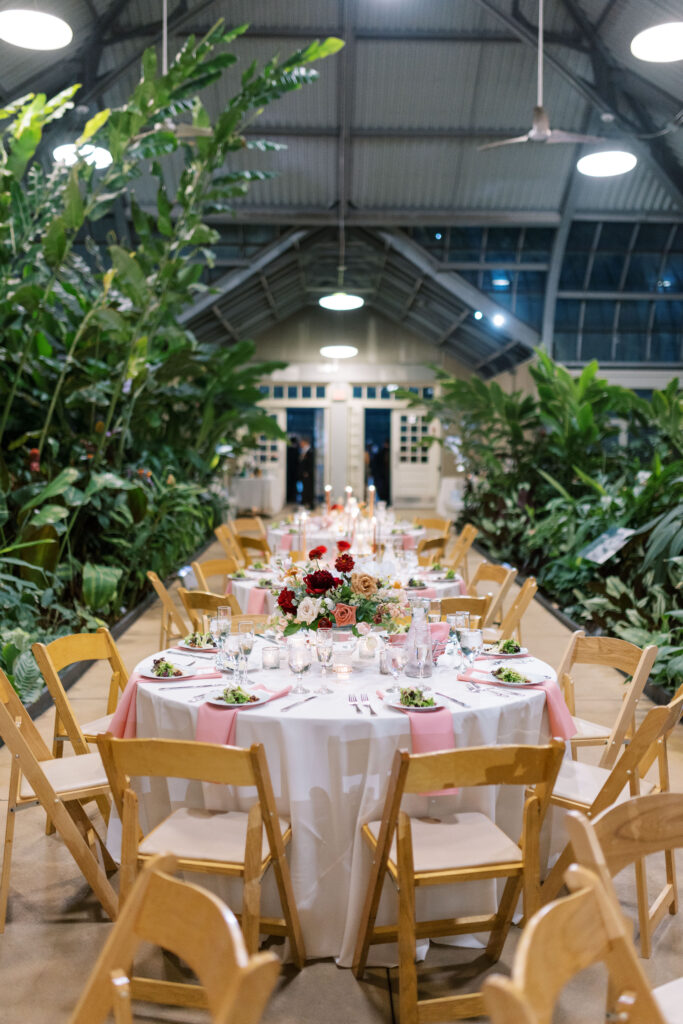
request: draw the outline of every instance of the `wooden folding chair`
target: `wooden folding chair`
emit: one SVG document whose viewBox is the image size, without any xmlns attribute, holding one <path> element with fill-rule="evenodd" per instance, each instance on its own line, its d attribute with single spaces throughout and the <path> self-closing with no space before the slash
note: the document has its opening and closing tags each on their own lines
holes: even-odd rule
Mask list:
<svg viewBox="0 0 683 1024">
<path fill-rule="evenodd" d="M 473 525 L 468 523 L 463 528 L 450 549 L 447 553 L 444 561 L 447 566 L 455 570 L 461 569 L 463 577 L 468 584 L 469 580 L 469 570 L 468 557 L 470 549 L 479 531 Z"/>
<path fill-rule="evenodd" d="M 97 735 L 107 731 L 117 706 L 119 697 L 128 682 L 128 674 L 111 634 L 106 627 L 100 627 L 96 633 L 81 633 L 61 637 L 47 644 L 36 643 L 31 647 L 55 706 L 55 718 L 52 749 L 53 756 L 61 758 L 64 742 L 70 741 L 76 754 L 88 753 L 90 749 L 88 744 L 94 742 Z M 107 661 L 111 669 L 111 674 L 105 715 L 95 720 L 79 725 L 59 675 L 64 668 L 81 661 Z"/>
<path fill-rule="evenodd" d="M 269 544 L 265 539 L 244 534 L 238 534 L 237 539 L 246 562 L 249 563 L 254 559 L 254 552 L 261 556 L 260 560 L 268 561 L 273 556 Z"/>
<path fill-rule="evenodd" d="M 156 854 L 167 851 L 177 855 L 179 870 L 220 874 L 240 878 L 244 883 L 240 920 L 248 952 L 257 953 L 260 932 L 289 937 L 293 962 L 301 969 L 305 963 L 305 950 L 285 852 L 292 835 L 290 823 L 279 818 L 263 746 L 259 744 L 246 749 L 197 742 L 158 739 L 118 740 L 108 735 L 99 738 L 98 743 L 122 824 L 122 841 L 120 899 L 125 902 L 139 867 Z M 183 807 L 173 812 L 142 838 L 138 821 L 137 798 L 130 787 L 132 777 L 182 778 L 238 787 L 256 787 L 257 799 L 248 813 L 235 811 L 221 812 Z M 274 871 L 283 913 L 283 918 L 265 918 L 260 913 L 261 883 L 265 873 L 271 865 Z"/>
<path fill-rule="evenodd" d="M 446 538 L 440 537 L 425 539 L 420 540 L 417 545 L 417 550 L 418 564 L 422 566 L 432 565 L 434 562 L 442 560 L 444 556 L 446 543 Z"/>
<path fill-rule="evenodd" d="M 218 589 L 225 589 L 227 582 L 227 577 L 235 573 L 240 567 L 235 558 L 222 558 L 218 559 L 210 559 L 203 562 L 192 562 L 191 565 L 199 590 L 214 592 Z M 207 581 L 213 577 L 221 577 L 221 587 L 211 587 Z"/>
<path fill-rule="evenodd" d="M 664 852 L 667 881 L 650 907 L 647 902 L 638 906 L 639 917 L 646 925 L 648 948 L 655 929 L 666 914 L 676 915 L 678 908 L 678 894 L 674 850 L 683 848 L 683 794 L 666 792 L 637 797 L 612 807 L 592 820 L 576 811 L 567 814 L 566 824 L 572 845 L 574 859 L 595 873 L 618 903 L 611 879 L 630 864 L 644 863 L 645 856 Z"/>
<path fill-rule="evenodd" d="M 441 615 L 444 622 L 446 614 L 452 614 L 460 611 L 469 613 L 471 628 L 479 628 L 486 619 L 491 599 L 491 594 L 480 597 L 464 596 L 441 598 Z"/>
<path fill-rule="evenodd" d="M 229 524 L 234 534 L 238 536 L 245 533 L 254 533 L 262 539 L 267 541 L 267 533 L 262 518 L 256 514 L 252 516 L 243 516 L 234 518 L 230 520 Z"/>
<path fill-rule="evenodd" d="M 146 574 L 161 603 L 160 645 L 160 649 L 168 647 L 172 642 L 184 638 L 190 631 L 180 612 L 177 608 L 164 584 L 156 573 L 150 570 Z"/>
<path fill-rule="evenodd" d="M 233 532 L 227 524 L 222 524 L 215 528 L 214 532 L 225 553 L 226 557 L 235 559 L 240 567 L 245 566 L 245 558 Z"/>
<path fill-rule="evenodd" d="M 0 735 L 11 755 L 11 762 L 2 869 L 0 876 L 0 932 L 4 931 L 7 911 L 14 831 L 17 812 L 27 807 L 42 806 L 108 916 L 114 920 L 118 911 L 118 899 L 108 880 L 101 863 L 109 870 L 114 870 L 115 866 L 102 840 L 83 809 L 81 802 L 95 798 L 106 799 L 110 787 L 98 752 L 75 757 L 55 758 L 48 748 L 4 673 L 0 669 Z"/>
<path fill-rule="evenodd" d="M 612 767 L 624 741 L 635 730 L 635 711 L 657 655 L 658 647 L 650 645 L 642 649 L 624 640 L 608 637 L 586 637 L 584 631 L 577 631 L 572 634 L 558 670 L 558 679 L 568 707 L 574 718 L 578 733 L 571 741 L 572 756 L 576 758 L 577 749 L 582 746 L 606 746 L 600 762 L 603 767 Z M 624 693 L 621 708 L 612 728 L 577 717 L 575 713 L 575 689 L 572 669 L 577 665 L 602 666 L 619 670 L 632 678 Z"/>
<path fill-rule="evenodd" d="M 229 606 L 233 615 L 241 615 L 243 611 L 234 595 L 221 595 L 201 590 L 190 591 L 183 587 L 178 587 L 178 594 L 192 624 L 192 630 L 203 632 L 207 631 L 208 627 L 207 619 L 216 613 L 218 607 Z"/>
<path fill-rule="evenodd" d="M 276 983 L 280 965 L 274 953 L 263 953 L 249 957 L 237 921 L 228 907 L 214 895 L 203 888 L 170 876 L 178 864 L 172 855 L 161 855 L 152 859 L 142 870 L 96 962 L 69 1024 L 104 1024 L 111 1012 L 117 1024 L 132 1024 L 131 999 L 175 1005 L 209 1008 L 212 1024 L 257 1024 Z M 200 982 L 197 986 L 128 976 L 136 954 L 143 943 L 150 943 L 172 953 L 190 966 Z"/>
<path fill-rule="evenodd" d="M 493 962 L 499 958 L 521 892 L 528 915 L 539 906 L 539 832 L 564 752 L 564 744 L 556 739 L 546 746 L 515 746 L 479 747 L 417 755 L 396 751 L 382 819 L 363 826 L 360 833 L 372 852 L 372 865 L 353 962 L 355 977 L 362 977 L 371 943 L 399 942 L 399 1015 L 402 1024 L 472 1017 L 484 1012 L 481 993 L 418 1001 L 416 964 L 416 939 L 477 932 L 490 932 L 486 954 Z M 460 786 L 525 785 L 527 780 L 535 782 L 534 798 L 524 805 L 521 837 L 517 845 L 483 813 L 458 812 L 455 823 L 410 818 L 399 808 L 403 794 L 428 792 Z M 415 890 L 417 886 L 450 884 L 494 878 L 507 878 L 498 910 L 494 914 L 440 919 L 415 922 Z M 385 875 L 389 876 L 398 891 L 398 925 L 375 926 Z"/>
<path fill-rule="evenodd" d="M 413 520 L 414 525 L 423 527 L 428 530 L 434 531 L 447 542 L 451 525 L 451 521 L 441 517 L 417 516 Z"/>
<path fill-rule="evenodd" d="M 487 628 L 484 639 L 488 642 L 499 640 L 512 639 L 514 634 L 516 634 L 518 642 L 522 643 L 521 623 L 524 614 L 531 603 L 538 589 L 535 577 L 528 577 L 511 604 L 507 612 L 502 618 L 500 626 L 496 629 Z"/>
<path fill-rule="evenodd" d="M 492 1024 L 552 1024 L 555 1005 L 562 989 L 579 972 L 595 964 L 604 963 L 608 973 L 607 1010 L 606 1019 L 631 1024 L 673 1024 L 681 1019 L 679 1013 L 666 1013 L 669 1008 L 678 1010 L 683 994 L 683 978 L 652 990 L 631 940 L 627 925 L 617 905 L 611 900 L 597 877 L 583 867 L 572 865 L 566 879 L 572 894 L 545 907 L 526 924 L 516 951 L 511 978 L 493 974 L 483 985 L 483 1002 Z"/>
<path fill-rule="evenodd" d="M 467 593 L 472 596 L 479 596 L 478 586 L 482 584 L 489 586 L 492 582 L 497 588 L 495 593 L 488 591 L 491 601 L 483 626 L 490 627 L 499 621 L 503 613 L 504 600 L 511 585 L 516 575 L 516 570 L 484 561 L 479 564 L 467 588 Z"/>
<path fill-rule="evenodd" d="M 572 760 L 563 762 L 551 799 L 552 804 L 565 809 L 580 811 L 592 819 L 611 806 L 625 799 L 624 791 L 628 790 L 629 796 L 669 790 L 669 771 L 666 740 L 683 713 L 683 694 L 665 706 L 652 707 L 626 747 L 621 748 L 621 754 L 611 769 Z M 651 950 L 651 921 L 657 922 L 659 918 L 658 900 L 651 909 L 649 902 L 645 865 L 642 859 L 635 864 L 642 957 L 649 957 Z M 543 902 L 553 899 L 561 889 L 564 872 L 572 860 L 571 842 L 567 844 L 541 886 Z M 675 874 L 672 869 L 667 880 L 674 892 L 666 894 L 667 906 L 676 906 Z M 643 779 L 656 760 L 659 780 L 655 783 Z"/>
</svg>

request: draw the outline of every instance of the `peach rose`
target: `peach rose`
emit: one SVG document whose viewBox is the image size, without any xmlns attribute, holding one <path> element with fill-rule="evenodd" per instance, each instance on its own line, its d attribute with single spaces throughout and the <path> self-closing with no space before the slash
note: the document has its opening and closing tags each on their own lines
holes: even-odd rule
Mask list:
<svg viewBox="0 0 683 1024">
<path fill-rule="evenodd" d="M 342 627 L 356 624 L 356 607 L 348 605 L 339 602 L 334 608 L 333 612 L 337 626 Z"/>
<path fill-rule="evenodd" d="M 377 582 L 374 577 L 367 573 L 353 573 L 351 576 L 351 586 L 352 592 L 366 598 L 370 597 L 377 592 Z"/>
</svg>

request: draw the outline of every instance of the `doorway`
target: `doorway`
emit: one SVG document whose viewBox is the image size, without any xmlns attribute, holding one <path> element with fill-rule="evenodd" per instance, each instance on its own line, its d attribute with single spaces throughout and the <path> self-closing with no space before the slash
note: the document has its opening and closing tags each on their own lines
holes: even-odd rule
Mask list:
<svg viewBox="0 0 683 1024">
<path fill-rule="evenodd" d="M 365 413 L 365 465 L 366 487 L 370 484 L 375 484 L 377 499 L 389 503 L 391 499 L 391 410 L 366 408 Z"/>
<path fill-rule="evenodd" d="M 312 507 L 322 499 L 325 467 L 325 449 L 324 408 L 288 408 L 286 412 L 288 442 L 287 446 L 286 497 L 288 503 Z"/>
</svg>

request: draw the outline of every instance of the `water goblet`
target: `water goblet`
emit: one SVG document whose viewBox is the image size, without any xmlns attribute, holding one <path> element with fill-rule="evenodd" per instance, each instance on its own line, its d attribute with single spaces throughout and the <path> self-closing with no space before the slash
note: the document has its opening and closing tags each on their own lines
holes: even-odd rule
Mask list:
<svg viewBox="0 0 683 1024">
<path fill-rule="evenodd" d="M 239 665 L 240 650 L 237 638 L 226 632 L 219 634 L 217 639 L 218 651 L 216 658 L 216 668 L 223 673 L 231 672 L 234 680 L 237 678 L 237 673 Z"/>
<path fill-rule="evenodd" d="M 309 693 L 308 688 L 304 687 L 302 683 L 302 674 L 309 669 L 311 664 L 311 652 L 308 644 L 299 638 L 288 641 L 288 660 L 289 668 L 297 675 L 297 681 L 295 687 L 291 690 L 291 694 L 297 696 Z"/>
<path fill-rule="evenodd" d="M 321 666 L 322 677 L 320 686 L 315 692 L 322 695 L 334 693 L 327 683 L 327 669 L 332 664 L 334 636 L 332 628 L 319 628 L 316 632 L 316 648 L 317 658 Z"/>
<path fill-rule="evenodd" d="M 386 648 L 387 666 L 391 674 L 393 680 L 393 684 L 387 688 L 386 693 L 397 699 L 400 693 L 399 677 L 404 670 L 407 663 L 409 653 L 406 636 L 401 638 L 401 641 L 396 640 L 392 643 L 386 642 Z"/>
<path fill-rule="evenodd" d="M 460 644 L 463 655 L 469 666 L 472 666 L 477 656 L 481 653 L 483 646 L 483 635 L 481 629 L 464 629 L 459 631 L 459 636 Z"/>
<path fill-rule="evenodd" d="M 431 633 L 428 623 L 418 625 L 415 631 L 415 657 L 419 670 L 419 681 L 418 685 L 420 689 L 424 689 L 424 669 L 429 659 L 432 659 L 432 644 Z"/>
</svg>

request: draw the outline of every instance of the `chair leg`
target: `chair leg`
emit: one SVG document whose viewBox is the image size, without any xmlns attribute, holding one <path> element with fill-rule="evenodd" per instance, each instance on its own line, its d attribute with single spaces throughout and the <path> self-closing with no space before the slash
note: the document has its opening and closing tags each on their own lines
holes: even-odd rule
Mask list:
<svg viewBox="0 0 683 1024">
<path fill-rule="evenodd" d="M 123 906 L 136 880 L 138 864 L 137 856 L 138 836 L 138 802 L 136 794 L 131 789 L 125 789 L 123 797 L 122 832 L 121 847 L 121 858 L 119 882 L 119 896 L 120 906 Z"/>
<path fill-rule="evenodd" d="M 544 905 L 557 897 L 564 884 L 564 875 L 572 860 L 572 849 L 571 844 L 567 844 L 553 867 L 540 887 L 541 900 L 541 904 Z"/>
<path fill-rule="evenodd" d="M 261 857 L 263 826 L 260 804 L 254 804 L 249 813 L 245 851 L 241 925 L 247 951 L 251 955 L 258 953 L 261 887 L 260 880 Z"/>
<path fill-rule="evenodd" d="M 640 933 L 640 954 L 645 959 L 649 959 L 652 951 L 650 917 L 646 867 L 644 858 L 639 858 L 635 863 L 636 887 L 638 914 Z"/>
<path fill-rule="evenodd" d="M 9 794 L 3 853 L 2 872 L 0 876 L 0 934 L 4 932 L 6 920 L 13 845 L 13 840 L 16 817 L 16 795 L 19 779 L 18 761 L 13 756 L 10 777 Z"/>
<path fill-rule="evenodd" d="M 667 883 L 671 886 L 672 892 L 672 898 L 669 907 L 669 913 L 674 916 L 678 911 L 678 895 L 676 867 L 674 850 L 665 850 L 665 856 L 666 873 Z"/>
<path fill-rule="evenodd" d="M 496 922 L 490 934 L 486 952 L 487 957 L 493 962 L 499 961 L 503 947 L 509 931 L 514 913 L 522 887 L 522 879 L 518 875 L 507 879 L 496 918 Z"/>
<path fill-rule="evenodd" d="M 398 872 L 398 900 L 399 904 L 398 927 L 399 967 L 399 1010 L 400 1024 L 419 1024 L 416 954 L 415 903 L 414 870 L 413 865 L 412 842 L 409 818 L 402 812 L 399 816 L 397 846 Z"/>
</svg>

